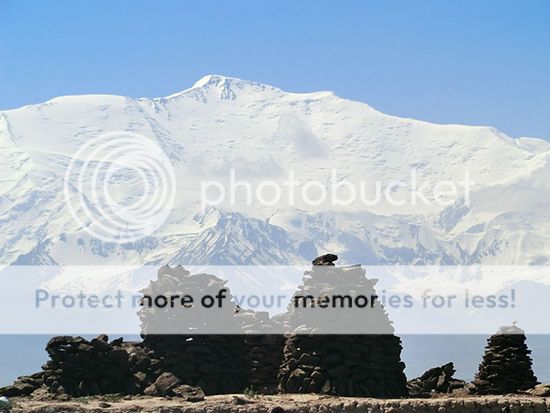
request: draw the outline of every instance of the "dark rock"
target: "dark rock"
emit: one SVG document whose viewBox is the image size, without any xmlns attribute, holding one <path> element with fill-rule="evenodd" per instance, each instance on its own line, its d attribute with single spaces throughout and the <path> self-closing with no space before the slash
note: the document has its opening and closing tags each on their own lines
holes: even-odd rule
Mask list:
<svg viewBox="0 0 550 413">
<path fill-rule="evenodd" d="M 462 380 L 456 379 L 452 377 L 455 372 L 454 364 L 451 362 L 442 366 L 429 369 L 419 377 L 411 380 L 407 384 L 410 396 L 415 397 L 429 397 L 432 392 L 441 393 L 451 393 L 455 390 L 460 389 L 466 389 L 467 383 Z"/>
<path fill-rule="evenodd" d="M 29 396 L 32 392 L 36 390 L 36 387 L 30 384 L 18 381 L 13 384 L 13 385 L 0 388 L 0 396 L 10 397 Z"/>
<path fill-rule="evenodd" d="M 121 345 L 123 343 L 123 339 L 124 338 L 120 337 L 119 338 L 114 340 L 111 342 L 111 346 L 115 347 Z"/>
<path fill-rule="evenodd" d="M 313 265 L 318 266 L 326 265 L 331 266 L 335 266 L 334 261 L 338 260 L 338 256 L 333 254 L 326 254 L 319 257 L 315 258 L 312 262 Z"/>
</svg>

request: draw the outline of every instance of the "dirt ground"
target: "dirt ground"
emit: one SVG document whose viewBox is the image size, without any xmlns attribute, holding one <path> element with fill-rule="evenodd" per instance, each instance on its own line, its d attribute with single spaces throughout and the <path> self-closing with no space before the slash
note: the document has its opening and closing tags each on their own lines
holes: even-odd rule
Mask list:
<svg viewBox="0 0 550 413">
<path fill-rule="evenodd" d="M 133 398 L 102 397 L 84 398 L 67 401 L 40 401 L 21 398 L 13 400 L 14 404 L 11 413 L 72 413 L 76 412 L 93 413 L 101 412 L 118 413 L 226 413 L 324 413 L 339 412 L 390 413 L 413 413 L 417 412 L 428 413 L 468 412 L 487 413 L 537 413 L 550 412 L 550 398 L 520 396 L 516 395 L 496 396 L 447 397 L 424 399 L 391 399 L 385 400 L 377 399 L 337 397 L 303 394 L 305 395 L 294 395 L 260 396 L 228 395 L 210 396 L 200 402 L 187 402 L 177 398 L 131 397 Z"/>
</svg>

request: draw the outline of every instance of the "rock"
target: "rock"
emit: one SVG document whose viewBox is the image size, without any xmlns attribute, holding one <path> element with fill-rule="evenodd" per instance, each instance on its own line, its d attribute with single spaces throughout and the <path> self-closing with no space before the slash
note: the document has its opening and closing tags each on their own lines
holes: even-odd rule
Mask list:
<svg viewBox="0 0 550 413">
<path fill-rule="evenodd" d="M 103 401 L 102 401 L 98 403 L 98 406 L 101 408 L 107 408 L 111 407 L 111 404 Z"/>
<path fill-rule="evenodd" d="M 147 374 L 143 372 L 140 371 L 135 373 L 133 375 L 136 382 L 137 383 L 141 384 L 147 381 Z"/>
<path fill-rule="evenodd" d="M 34 391 L 33 392 L 30 396 L 33 400 L 42 401 L 50 400 L 55 396 L 49 392 L 47 387 L 46 386 L 42 386 Z"/>
<path fill-rule="evenodd" d="M 115 347 L 118 346 L 123 343 L 123 337 L 120 337 L 116 339 L 111 342 L 111 346 Z"/>
<path fill-rule="evenodd" d="M 148 396 L 156 396 L 158 395 L 156 387 L 154 384 L 151 384 L 144 389 L 143 394 L 144 394 Z"/>
<path fill-rule="evenodd" d="M 193 402 L 197 402 L 205 400 L 205 394 L 203 390 L 199 387 L 186 385 L 179 385 L 171 391 L 175 396 L 182 397 L 186 401 Z"/>
<path fill-rule="evenodd" d="M 239 396 L 233 396 L 233 400 L 235 404 L 240 405 L 253 404 L 256 403 L 252 400 Z"/>
<path fill-rule="evenodd" d="M 541 397 L 549 397 L 550 395 L 550 384 L 540 384 L 538 385 L 537 385 L 533 388 L 526 392 L 534 396 Z"/>
<path fill-rule="evenodd" d="M 0 396 L 9 397 L 14 397 L 27 396 L 37 389 L 33 385 L 18 381 L 13 384 L 13 385 L 0 388 Z"/>
<path fill-rule="evenodd" d="M 331 266 L 335 266 L 334 261 L 338 260 L 338 256 L 334 254 L 326 254 L 319 257 L 315 258 L 312 262 L 313 265 L 318 266 L 324 265 Z"/>
<path fill-rule="evenodd" d="M 97 337 L 97 340 L 102 341 L 106 343 L 110 340 L 109 339 L 108 335 L 104 334 L 102 334 Z"/>
<path fill-rule="evenodd" d="M 175 375 L 169 372 L 165 372 L 160 375 L 157 379 L 154 384 L 157 394 L 161 396 L 165 396 L 172 395 L 172 390 L 179 386 L 182 382 Z"/>
<path fill-rule="evenodd" d="M 452 377 L 455 372 L 454 364 L 451 362 L 442 366 L 429 369 L 419 377 L 411 380 L 407 384 L 410 396 L 415 397 L 429 397 L 432 392 L 441 393 L 452 393 L 456 390 L 466 390 L 466 382 Z"/>
</svg>

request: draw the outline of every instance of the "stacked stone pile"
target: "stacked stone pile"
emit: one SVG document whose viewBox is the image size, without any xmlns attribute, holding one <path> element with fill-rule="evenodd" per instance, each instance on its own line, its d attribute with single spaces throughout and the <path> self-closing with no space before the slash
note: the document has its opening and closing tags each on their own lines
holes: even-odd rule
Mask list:
<svg viewBox="0 0 550 413">
<path fill-rule="evenodd" d="M 119 346 L 121 339 L 108 343 L 108 336 L 101 336 L 89 342 L 80 337 L 66 337 L 62 336 L 51 339 L 46 348 L 51 360 L 44 365 L 44 383 L 51 393 L 64 393 L 74 396 L 81 396 L 114 393 L 135 393 L 136 389 L 130 371 L 129 354 Z"/>
<path fill-rule="evenodd" d="M 310 392 L 344 396 L 385 397 L 401 397 L 407 395 L 406 378 L 403 372 L 406 365 L 399 359 L 402 348 L 400 339 L 394 335 L 391 321 L 378 301 L 372 306 L 327 312 L 323 309 L 312 308 L 327 297 L 329 301 L 337 295 L 361 296 L 370 298 L 376 296 L 374 286 L 377 280 L 370 280 L 365 277 L 365 271 L 359 266 L 335 268 L 333 262 L 337 257 L 333 255 L 316 258 L 312 271 L 306 272 L 302 285 L 296 293 L 285 318 L 286 330 L 294 332 L 287 337 L 283 352 L 283 361 L 279 374 L 279 391 L 290 393 L 306 393 Z M 315 296 L 314 302 L 309 301 L 308 308 L 296 307 L 296 297 Z M 352 331 L 358 334 L 348 334 Z"/>
<path fill-rule="evenodd" d="M 240 310 L 237 316 L 241 324 L 242 331 L 245 335 L 244 338 L 247 349 L 248 361 L 248 386 L 258 393 L 267 394 L 272 394 L 276 392 L 277 388 L 277 378 L 278 372 L 282 359 L 282 353 L 284 337 L 280 334 L 272 334 L 280 331 L 281 325 L 270 318 L 268 312 L 256 312 L 249 310 Z"/>
<path fill-rule="evenodd" d="M 456 371 L 452 362 L 451 362 L 439 367 L 432 368 L 423 373 L 420 377 L 410 380 L 407 385 L 410 397 L 427 397 L 431 395 L 431 393 L 451 393 L 456 390 L 466 390 L 467 385 L 465 381 L 454 378 L 452 377 Z"/>
<path fill-rule="evenodd" d="M 1 389 L 0 393 L 9 397 L 14 396 L 29 395 L 37 389 L 44 388 L 50 393 L 56 395 L 83 396 L 114 393 L 135 394 L 140 392 L 141 383 L 138 376 L 134 376 L 133 371 L 137 372 L 138 367 L 147 372 L 142 374 L 144 383 L 151 364 L 151 359 L 147 357 L 147 366 L 132 365 L 130 353 L 123 347 L 122 339 L 118 339 L 109 343 L 107 335 L 102 335 L 90 341 L 80 337 L 59 336 L 53 338 L 48 342 L 46 350 L 51 359 L 42 368 L 41 372 L 28 376 L 19 378 L 13 385 Z"/>
<path fill-rule="evenodd" d="M 284 361 L 279 374 L 279 390 L 288 393 L 319 393 L 343 396 L 370 397 L 401 397 L 407 395 L 406 380 L 403 372 L 405 365 L 400 360 L 400 338 L 390 335 L 351 335 L 317 336 L 293 335 L 287 339 L 284 350 Z"/>
<path fill-rule="evenodd" d="M 231 293 L 225 286 L 226 282 L 210 274 L 193 274 L 181 267 L 161 267 L 157 277 L 142 293 L 150 297 L 181 295 L 191 295 L 195 298 L 195 305 L 185 308 L 178 306 L 172 309 L 168 308 L 144 307 L 139 312 L 145 346 L 153 351 L 162 361 L 162 369 L 175 375 L 185 384 L 201 387 L 206 394 L 220 394 L 241 392 L 247 385 L 247 348 L 236 315 L 236 307 L 233 303 Z M 216 296 L 222 289 L 226 289 L 226 297 L 221 308 L 208 309 L 200 306 L 196 301 L 205 295 Z M 220 331 L 233 334 L 216 335 Z M 173 334 L 162 334 L 168 332 Z"/>
<path fill-rule="evenodd" d="M 489 338 L 485 353 L 477 374 L 474 380 L 474 392 L 478 394 L 501 394 L 514 393 L 531 389 L 537 384 L 537 379 L 534 374 L 532 368 L 532 361 L 530 355 L 531 351 L 527 347 L 526 342 L 526 337 L 523 330 L 514 325 L 512 326 L 502 327 L 497 333 Z"/>
</svg>

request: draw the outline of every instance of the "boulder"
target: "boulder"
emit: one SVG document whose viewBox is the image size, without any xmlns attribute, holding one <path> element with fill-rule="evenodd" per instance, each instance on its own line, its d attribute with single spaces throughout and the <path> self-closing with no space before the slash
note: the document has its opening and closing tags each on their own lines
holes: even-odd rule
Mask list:
<svg viewBox="0 0 550 413">
<path fill-rule="evenodd" d="M 205 394 L 203 390 L 199 387 L 186 385 L 179 385 L 171 391 L 175 396 L 183 398 L 186 401 L 193 402 L 197 402 L 205 400 Z"/>
<path fill-rule="evenodd" d="M 169 372 L 165 372 L 160 375 L 155 382 L 154 386 L 156 390 L 156 394 L 160 396 L 167 396 L 172 395 L 172 391 L 181 384 L 181 381 L 173 374 Z"/>
</svg>

